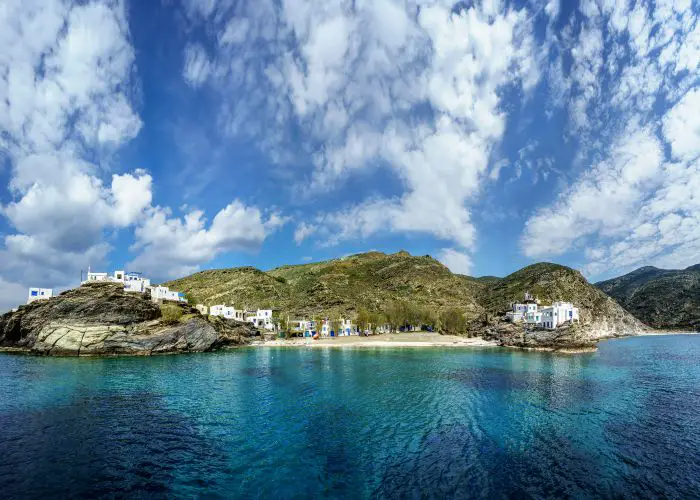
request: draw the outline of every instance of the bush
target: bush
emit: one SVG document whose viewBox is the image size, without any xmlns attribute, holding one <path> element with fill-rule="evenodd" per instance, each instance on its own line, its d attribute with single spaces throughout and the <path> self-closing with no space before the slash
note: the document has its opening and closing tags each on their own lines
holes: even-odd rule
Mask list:
<svg viewBox="0 0 700 500">
<path fill-rule="evenodd" d="M 464 334 L 467 330 L 467 322 L 462 312 L 458 309 L 453 308 L 445 311 L 441 314 L 441 320 L 442 332 L 450 334 Z"/>
<path fill-rule="evenodd" d="M 162 304 L 160 307 L 161 315 L 161 319 L 163 323 L 168 324 L 175 324 L 179 322 L 183 314 L 182 308 L 177 305 L 173 304 Z"/>
</svg>

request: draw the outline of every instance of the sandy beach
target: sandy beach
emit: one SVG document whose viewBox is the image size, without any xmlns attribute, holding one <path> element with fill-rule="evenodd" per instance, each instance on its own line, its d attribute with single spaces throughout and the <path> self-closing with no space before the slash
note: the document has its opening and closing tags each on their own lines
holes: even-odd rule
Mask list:
<svg viewBox="0 0 700 500">
<path fill-rule="evenodd" d="M 428 332 L 413 332 L 409 333 L 402 333 L 375 335 L 367 337 L 359 336 L 324 338 L 317 340 L 306 338 L 280 339 L 262 342 L 253 342 L 253 346 L 270 347 L 285 346 L 292 347 L 495 347 L 499 344 L 494 341 L 487 341 L 481 338 L 468 338 L 450 335 L 444 335 Z"/>
</svg>

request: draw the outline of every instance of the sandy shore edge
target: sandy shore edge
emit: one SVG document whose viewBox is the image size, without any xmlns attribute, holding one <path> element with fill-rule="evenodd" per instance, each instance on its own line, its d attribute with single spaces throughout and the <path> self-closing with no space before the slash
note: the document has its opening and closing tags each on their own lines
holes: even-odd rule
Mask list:
<svg viewBox="0 0 700 500">
<path fill-rule="evenodd" d="M 411 334 L 382 335 L 367 337 L 347 337 L 325 338 L 314 340 L 309 338 L 279 339 L 268 341 L 253 342 L 250 346 L 259 347 L 467 347 L 471 348 L 480 347 L 498 347 L 498 343 L 494 341 L 488 341 L 479 337 L 471 338 L 465 338 L 456 336 L 433 334 L 418 334 Z"/>
</svg>

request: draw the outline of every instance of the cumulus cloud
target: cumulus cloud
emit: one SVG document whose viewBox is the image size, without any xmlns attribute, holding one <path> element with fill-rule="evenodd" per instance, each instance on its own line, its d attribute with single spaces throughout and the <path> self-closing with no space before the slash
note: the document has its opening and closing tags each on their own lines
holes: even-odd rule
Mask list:
<svg viewBox="0 0 700 500">
<path fill-rule="evenodd" d="M 0 154 L 11 166 L 7 200 L 0 208 L 11 228 L 0 247 L 0 283 L 8 283 L 1 301 L 19 303 L 27 298 L 20 288 L 27 286 L 68 287 L 78 284 L 82 268 L 104 264 L 111 247 L 104 241 L 109 232 L 135 226 L 140 237 L 137 247 L 144 252 L 140 259 L 147 259 L 152 249 L 160 249 L 159 240 L 150 234 L 164 209 L 152 206 L 152 177 L 143 170 L 111 175 L 110 170 L 114 153 L 139 134 L 142 123 L 132 103 L 135 68 L 124 3 L 120 0 L 65 1 L 61 0 L 7 0 L 0 6 Z M 227 249 L 246 248 L 258 243 L 281 220 L 276 215 L 262 221 L 259 213 L 235 203 L 216 215 L 210 237 L 215 250 L 196 254 L 205 259 Z M 207 77 L 206 57 L 195 47 L 186 73 L 194 85 Z M 152 270 L 167 266 L 168 253 L 164 253 Z M 201 240 L 200 231 L 184 231 L 183 236 Z M 247 231 L 244 237 L 231 224 L 241 224 Z M 251 220 L 239 221 L 236 214 Z"/>
<path fill-rule="evenodd" d="M 143 124 L 130 105 L 129 89 L 134 56 L 129 40 L 123 4 L 117 1 L 68 2 L 53 0 L 5 1 L 0 19 L 0 134 L 4 139 L 1 146 L 12 167 L 9 187 L 11 199 L 0 209 L 16 233 L 5 235 L 0 270 L 4 279 L 25 284 L 32 279 L 35 285 L 63 285 L 77 282 L 80 268 L 90 259 L 102 260 L 109 248 L 101 241 L 105 230 L 124 227 L 135 222 L 151 197 L 130 207 L 127 190 L 137 186 L 150 193 L 150 177 L 141 172 L 114 176 L 110 185 L 105 185 L 99 172 L 101 160 L 137 135 Z"/>
<path fill-rule="evenodd" d="M 463 252 L 450 248 L 441 249 L 437 259 L 450 269 L 454 273 L 467 275 L 471 272 L 473 264 L 469 255 Z"/>
<path fill-rule="evenodd" d="M 173 217 L 168 209 L 157 207 L 151 209 L 145 221 L 136 228 L 136 241 L 131 250 L 140 252 L 135 260 L 129 264 L 131 268 L 146 269 L 158 276 L 165 277 L 176 277 L 196 271 L 202 263 L 211 260 L 223 252 L 236 251 L 256 251 L 268 235 L 282 225 L 286 221 L 275 213 L 266 217 L 256 208 L 247 206 L 237 200 L 218 212 L 208 227 L 203 212 L 199 210 L 190 211 L 183 217 Z"/>
<path fill-rule="evenodd" d="M 470 249 L 476 240 L 470 209 L 488 173 L 489 156 L 505 130 L 506 114 L 501 105 L 501 94 L 511 88 L 527 94 L 539 79 L 533 24 L 526 10 L 506 7 L 502 2 L 487 2 L 456 8 L 445 3 L 386 0 L 363 2 L 288 0 L 278 9 L 272 1 L 231 5 L 220 2 L 212 8 L 197 8 L 197 18 L 205 18 L 218 46 L 216 68 L 209 73 L 208 83 L 222 94 L 222 119 L 229 134 L 262 137 L 264 148 L 277 158 L 284 157 L 285 143 L 297 143 L 284 135 L 284 124 L 302 128 L 303 150 L 311 153 L 313 161 L 310 189 L 332 190 L 355 172 L 388 165 L 404 188 L 403 195 L 386 199 L 365 199 L 332 213 L 319 213 L 296 231 L 297 242 L 312 236 L 308 224 L 313 223 L 315 235 L 334 234 L 333 242 L 383 231 L 426 233 Z M 268 121 L 281 125 L 273 131 L 255 125 Z M 243 92 L 248 97 L 245 101 L 235 98 Z"/>
</svg>

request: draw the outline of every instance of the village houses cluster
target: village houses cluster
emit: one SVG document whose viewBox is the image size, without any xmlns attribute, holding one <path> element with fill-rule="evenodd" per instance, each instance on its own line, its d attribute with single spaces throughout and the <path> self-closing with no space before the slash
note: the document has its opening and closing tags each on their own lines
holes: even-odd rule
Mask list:
<svg viewBox="0 0 700 500">
<path fill-rule="evenodd" d="M 99 272 L 92 272 L 89 268 L 85 279 L 81 281 L 81 285 L 94 282 L 103 282 L 122 283 L 126 292 L 141 293 L 149 291 L 153 302 L 172 301 L 186 303 L 187 301 L 185 294 L 177 291 L 171 290 L 166 286 L 152 285 L 150 279 L 144 277 L 141 273 L 116 270 L 111 274 Z M 249 311 L 223 305 L 216 305 L 209 308 L 200 304 L 195 307 L 204 315 L 219 316 L 229 319 L 252 323 L 255 327 L 268 330 L 275 330 L 279 326 L 274 323 L 271 309 Z M 30 288 L 27 301 L 28 304 L 38 300 L 47 300 L 53 297 L 53 289 Z"/>
<path fill-rule="evenodd" d="M 222 304 L 208 307 L 202 304 L 197 304 L 196 307 L 202 315 L 219 316 L 228 319 L 252 323 L 255 327 L 271 331 L 276 330 L 278 326 L 273 319 L 272 309 L 262 309 L 254 310 L 236 309 L 235 307 Z"/>
<path fill-rule="evenodd" d="M 523 323 L 545 329 L 553 330 L 564 324 L 569 323 L 579 322 L 579 309 L 569 302 L 558 301 L 548 306 L 540 307 L 540 303 L 539 299 L 526 292 L 524 296 L 524 302 L 511 303 L 511 310 L 506 315 L 508 320 L 514 323 Z"/>
<path fill-rule="evenodd" d="M 317 334 L 323 338 L 359 335 L 359 329 L 353 324 L 351 320 L 341 317 L 336 323 L 327 318 L 318 321 L 302 319 L 290 321 L 290 329 L 293 334 L 297 334 L 306 337 L 312 337 Z"/>
<path fill-rule="evenodd" d="M 569 302 L 557 301 L 548 306 L 540 306 L 539 299 L 526 292 L 523 301 L 511 303 L 511 310 L 506 315 L 507 320 L 514 323 L 521 323 L 544 329 L 554 330 L 563 325 L 579 322 L 579 309 Z M 86 278 L 81 284 L 96 282 L 107 282 L 122 283 L 126 292 L 142 293 L 149 291 L 154 302 L 171 301 L 187 303 L 187 299 L 183 293 L 171 290 L 165 286 L 153 286 L 150 281 L 139 273 L 117 270 L 112 274 L 91 272 L 89 269 Z M 335 323 L 327 318 L 319 321 L 302 319 L 287 320 L 288 328 L 292 333 L 306 337 L 330 337 L 359 335 L 360 331 L 350 320 L 342 317 Z M 199 303 L 196 307 L 203 315 L 218 316 L 228 319 L 252 323 L 255 327 L 270 331 L 278 331 L 280 326 L 273 318 L 273 309 L 247 310 L 221 304 L 208 307 Z M 53 289 L 29 288 L 27 304 L 40 300 L 47 300 L 53 297 Z M 385 333 L 391 330 L 388 325 L 382 325 L 376 332 Z"/>
</svg>

